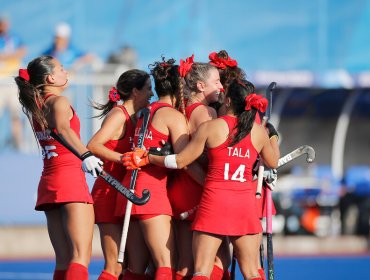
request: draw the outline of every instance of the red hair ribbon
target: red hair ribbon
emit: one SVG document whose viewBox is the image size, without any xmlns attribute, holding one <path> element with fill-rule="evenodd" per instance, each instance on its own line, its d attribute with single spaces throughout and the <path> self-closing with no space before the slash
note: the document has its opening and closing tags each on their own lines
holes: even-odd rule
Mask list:
<svg viewBox="0 0 370 280">
<path fill-rule="evenodd" d="M 181 77 L 185 77 L 186 75 L 190 70 L 194 62 L 194 54 L 190 57 L 186 58 L 186 60 L 185 61 L 181 59 L 180 60 L 180 64 L 178 68 L 178 70 L 180 74 Z"/>
<path fill-rule="evenodd" d="M 218 57 L 216 52 L 212 52 L 209 56 L 210 62 L 210 64 L 220 69 L 226 69 L 227 65 L 229 67 L 236 67 L 238 64 L 236 60 L 232 59 L 229 56 L 227 59 Z"/>
<path fill-rule="evenodd" d="M 169 64 L 165 62 L 161 62 L 163 63 L 160 63 L 160 66 L 164 67 L 168 67 L 169 65 Z"/>
<path fill-rule="evenodd" d="M 113 102 L 116 102 L 120 100 L 121 98 L 115 87 L 112 87 L 109 92 L 109 100 Z"/>
<path fill-rule="evenodd" d="M 28 70 L 26 69 L 19 69 L 19 77 L 23 78 L 24 80 L 29 81 L 30 79 L 28 72 Z"/>
<path fill-rule="evenodd" d="M 261 96 L 254 93 L 250 93 L 245 99 L 245 104 L 246 102 L 245 109 L 246 111 L 250 110 L 252 107 L 262 112 L 262 113 L 265 112 L 268 105 L 268 100 L 265 98 Z"/>
</svg>

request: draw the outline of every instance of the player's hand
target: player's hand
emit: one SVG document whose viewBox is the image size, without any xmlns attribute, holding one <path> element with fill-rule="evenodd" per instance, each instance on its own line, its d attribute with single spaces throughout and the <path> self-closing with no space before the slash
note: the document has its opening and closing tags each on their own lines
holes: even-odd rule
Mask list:
<svg viewBox="0 0 370 280">
<path fill-rule="evenodd" d="M 96 157 L 89 151 L 88 151 L 81 156 L 82 162 L 82 168 L 84 172 L 89 173 L 95 178 L 96 178 L 98 174 L 102 173 L 103 171 L 102 167 L 103 163 L 100 159 Z"/>
<path fill-rule="evenodd" d="M 173 152 L 171 144 L 169 142 L 162 140 L 161 144 L 163 146 L 161 147 L 150 147 L 149 150 L 149 154 L 151 154 L 159 156 L 164 156 L 168 155 L 173 154 Z"/>
<path fill-rule="evenodd" d="M 275 138 L 276 136 L 278 140 L 279 138 L 279 136 L 277 131 L 273 125 L 269 122 L 266 123 L 266 128 L 268 132 L 268 134 L 270 139 L 275 136 Z"/>
<path fill-rule="evenodd" d="M 133 152 L 128 152 L 124 154 L 123 153 L 122 162 L 123 164 L 126 168 L 128 170 L 140 169 L 140 167 L 144 166 L 150 163 L 149 160 L 149 155 L 148 151 L 139 148 L 135 148 Z"/>
<path fill-rule="evenodd" d="M 277 170 L 275 169 L 271 169 L 268 174 L 266 178 L 264 180 L 267 186 L 268 187 L 269 187 L 271 191 L 274 191 L 275 188 L 277 183 Z"/>
</svg>

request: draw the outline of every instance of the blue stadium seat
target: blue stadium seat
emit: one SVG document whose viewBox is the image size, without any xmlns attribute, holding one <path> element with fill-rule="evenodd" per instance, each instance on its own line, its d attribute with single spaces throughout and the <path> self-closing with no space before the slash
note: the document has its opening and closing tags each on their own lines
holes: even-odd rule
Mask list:
<svg viewBox="0 0 370 280">
<path fill-rule="evenodd" d="M 370 196 L 370 166 L 362 165 L 355 165 L 348 168 L 345 175 L 345 180 L 344 180 L 346 188 L 347 191 L 354 194 L 361 196 Z"/>
</svg>

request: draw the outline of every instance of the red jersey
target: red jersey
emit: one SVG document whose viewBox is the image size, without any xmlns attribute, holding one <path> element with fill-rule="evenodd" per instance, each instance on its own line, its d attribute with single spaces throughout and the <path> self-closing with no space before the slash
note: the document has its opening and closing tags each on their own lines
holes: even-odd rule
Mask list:
<svg viewBox="0 0 370 280">
<path fill-rule="evenodd" d="M 173 210 L 174 218 L 180 218 L 180 214 L 187 212 L 191 210 L 195 210 L 199 203 L 202 195 L 203 187 L 195 181 L 183 170 L 174 170 L 174 174 L 169 178 L 171 178 L 168 182 L 168 194 L 171 204 Z M 207 106 L 202 103 L 195 103 L 185 108 L 186 118 L 189 120 L 194 109 L 200 106 Z M 194 213 L 189 216 L 185 219 L 188 220 L 193 221 L 195 216 L 195 211 L 191 211 Z"/>
<path fill-rule="evenodd" d="M 135 193 L 140 196 L 144 189 L 149 189 L 151 196 L 149 200 L 146 204 L 139 206 L 132 204 L 132 214 L 162 215 L 172 215 L 172 211 L 167 194 L 167 188 L 166 190 L 168 169 L 154 165 L 148 165 L 141 168 L 138 173 L 135 188 Z M 147 150 L 151 147 L 161 147 L 161 140 L 170 141 L 170 137 L 160 132 L 153 127 L 152 122 L 152 118 L 157 110 L 166 107 L 172 108 L 172 106 L 166 103 L 155 102 L 149 105 L 150 113 L 150 117 L 147 129 L 144 138 L 144 145 Z M 125 213 L 126 198 L 119 196 L 117 201 L 116 212 L 115 212 L 117 216 L 123 216 Z M 134 143 L 137 143 L 143 119 L 142 118 L 138 120 L 135 131 L 134 139 Z M 129 188 L 132 171 L 128 171 L 124 178 L 124 185 Z"/>
<path fill-rule="evenodd" d="M 251 141 L 251 135 L 250 133 L 238 143 L 230 147 L 230 140 L 228 139 L 223 143 L 217 147 L 208 149 L 208 154 L 209 162 L 207 176 L 201 201 L 193 224 L 192 229 L 222 235 L 238 236 L 248 234 L 253 234 L 262 232 L 262 228 L 257 214 L 256 205 L 255 190 L 252 184 L 252 168 L 258 154 Z M 229 128 L 229 133 L 233 133 L 233 129 L 237 123 L 237 118 L 230 116 L 222 116 L 221 119 L 225 120 Z"/>
<path fill-rule="evenodd" d="M 36 136 L 42 150 L 43 158 L 43 169 L 38 188 L 38 195 L 35 209 L 43 211 L 55 207 L 57 203 L 76 202 L 93 203 L 86 180 L 85 175 L 81 168 L 81 160 L 74 155 L 70 151 L 44 131 L 42 131 L 41 126 L 35 121 L 33 121 Z M 80 138 L 80 121 L 75 111 L 71 107 L 73 111 L 73 116 L 70 122 L 70 126 Z M 54 130 L 56 134 L 58 131 Z"/>
<path fill-rule="evenodd" d="M 191 115 L 192 113 L 197 107 L 202 106 L 206 106 L 206 105 L 200 102 L 196 102 L 198 103 L 194 103 L 190 105 L 185 108 L 185 114 L 187 119 L 190 120 Z"/>
<path fill-rule="evenodd" d="M 104 180 L 100 177 L 98 177 L 95 182 L 92 191 L 92 196 L 94 201 L 95 221 L 97 223 L 122 223 L 122 219 L 114 216 L 117 196 L 121 195 Z M 131 150 L 133 145 L 134 127 L 129 114 L 124 106 L 116 106 L 121 109 L 125 115 L 125 132 L 123 138 L 116 140 L 110 140 L 105 143 L 104 146 L 111 150 L 122 154 Z M 104 160 L 104 170 L 106 171 L 119 181 L 122 182 L 126 172 L 126 168 L 120 163 Z"/>
</svg>

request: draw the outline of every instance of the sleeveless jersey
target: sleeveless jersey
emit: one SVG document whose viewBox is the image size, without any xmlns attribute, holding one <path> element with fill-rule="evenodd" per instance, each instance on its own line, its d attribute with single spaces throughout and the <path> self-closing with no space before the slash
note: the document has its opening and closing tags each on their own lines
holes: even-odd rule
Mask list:
<svg viewBox="0 0 370 280">
<path fill-rule="evenodd" d="M 198 103 L 194 103 L 190 105 L 185 108 L 185 114 L 187 119 L 190 120 L 191 115 L 192 113 L 197 107 L 202 106 L 206 106 L 206 105 L 200 102 L 196 102 Z"/>
<path fill-rule="evenodd" d="M 122 196 L 102 178 L 98 177 L 95 182 L 92 191 L 92 196 L 94 201 L 95 223 L 122 223 L 122 219 L 114 216 L 117 196 Z M 105 143 L 104 146 L 111 150 L 122 154 L 131 150 L 133 144 L 134 128 L 129 114 L 123 105 L 116 106 L 121 109 L 125 116 L 125 130 L 124 135 L 121 139 L 115 140 L 110 140 Z M 104 170 L 106 171 L 119 181 L 122 182 L 126 172 L 126 168 L 120 163 L 104 160 Z"/>
<path fill-rule="evenodd" d="M 208 149 L 209 162 L 207 176 L 201 201 L 193 224 L 191 229 L 200 231 L 223 235 L 236 236 L 259 233 L 263 230 L 257 214 L 255 192 L 252 183 L 252 168 L 258 154 L 251 141 L 251 135 L 250 133 L 238 143 L 233 146 L 229 147 L 230 142 L 229 139 L 217 147 Z M 230 116 L 224 116 L 220 117 L 227 123 L 231 134 L 237 122 L 237 118 Z"/>
<path fill-rule="evenodd" d="M 35 210 L 40 210 L 42 211 L 56 207 L 57 203 L 76 202 L 93 203 L 86 180 L 85 175 L 81 168 L 81 160 L 74 155 L 70 151 L 44 131 L 42 131 L 41 126 L 33 119 L 33 124 L 36 136 L 42 150 L 43 158 L 43 169 L 38 188 L 38 195 Z M 80 139 L 80 121 L 75 111 L 71 107 L 73 111 L 73 116 L 70 122 L 70 126 Z M 53 132 L 58 133 L 55 128 Z M 50 95 L 45 97 L 45 101 Z"/>
<path fill-rule="evenodd" d="M 172 211 L 167 194 L 167 188 L 166 190 L 168 169 L 150 164 L 140 168 L 138 172 L 135 188 L 135 193 L 140 196 L 141 196 L 143 189 L 149 189 L 151 196 L 149 200 L 146 204 L 140 206 L 132 204 L 132 214 L 158 215 L 162 214 L 165 215 L 172 215 Z M 160 132 L 153 127 L 152 120 L 155 113 L 158 109 L 166 107 L 172 108 L 172 106 L 166 103 L 155 102 L 149 105 L 150 113 L 150 117 L 147 129 L 144 138 L 144 145 L 147 150 L 151 147 L 161 147 L 161 140 L 170 141 L 170 137 Z M 125 213 L 125 198 L 117 197 L 116 216 L 123 216 Z M 143 120 L 141 117 L 137 123 L 135 130 L 134 143 L 137 143 Z M 127 172 L 124 178 L 124 185 L 129 188 L 132 171 L 127 171 Z"/>
</svg>

